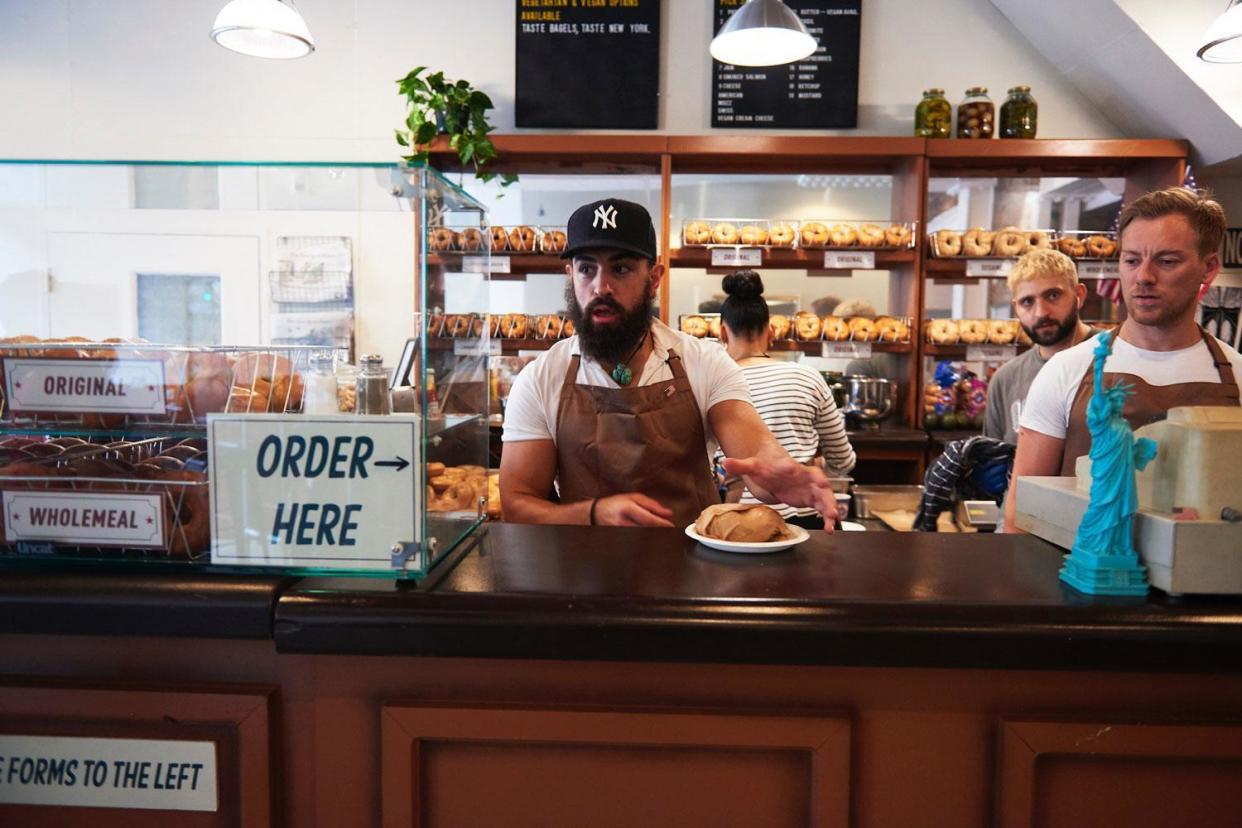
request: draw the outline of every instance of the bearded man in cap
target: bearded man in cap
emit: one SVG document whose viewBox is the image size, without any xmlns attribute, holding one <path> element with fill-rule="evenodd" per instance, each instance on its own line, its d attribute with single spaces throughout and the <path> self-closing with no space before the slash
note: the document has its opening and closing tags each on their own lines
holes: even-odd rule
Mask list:
<svg viewBox="0 0 1242 828">
<path fill-rule="evenodd" d="M 773 437 L 752 406 L 743 373 L 720 345 L 681 334 L 652 317 L 652 309 L 665 269 L 657 260 L 655 232 L 648 210 L 637 203 L 611 198 L 581 206 L 571 215 L 567 228 L 567 305 L 577 333 L 549 349 L 517 376 L 506 407 L 500 482 L 505 520 L 530 523 L 683 527 L 693 522 L 705 507 L 721 502 L 709 460 L 718 443 L 724 452 L 726 472 L 743 477 L 753 494 L 765 501 L 812 507 L 829 516 L 835 512 L 833 493 L 821 470 L 795 463 Z"/>
</svg>

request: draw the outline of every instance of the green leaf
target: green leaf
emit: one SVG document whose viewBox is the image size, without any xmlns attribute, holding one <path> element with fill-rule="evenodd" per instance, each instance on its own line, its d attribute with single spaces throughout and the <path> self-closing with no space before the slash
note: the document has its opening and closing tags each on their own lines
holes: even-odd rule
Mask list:
<svg viewBox="0 0 1242 828">
<path fill-rule="evenodd" d="M 469 99 L 471 107 L 478 107 L 485 110 L 493 108 L 494 106 L 489 96 L 481 91 L 475 90 L 470 93 Z"/>
<path fill-rule="evenodd" d="M 462 163 L 468 163 L 474 158 L 475 152 L 475 145 L 467 141 L 462 141 L 457 147 L 459 158 Z"/>
<path fill-rule="evenodd" d="M 418 126 L 415 133 L 415 144 L 427 144 L 434 140 L 437 132 L 437 128 L 435 123 L 430 121 L 425 121 Z"/>
<path fill-rule="evenodd" d="M 408 140 L 405 133 L 400 130 L 394 130 L 396 140 L 399 145 L 405 147 L 409 146 Z"/>
</svg>

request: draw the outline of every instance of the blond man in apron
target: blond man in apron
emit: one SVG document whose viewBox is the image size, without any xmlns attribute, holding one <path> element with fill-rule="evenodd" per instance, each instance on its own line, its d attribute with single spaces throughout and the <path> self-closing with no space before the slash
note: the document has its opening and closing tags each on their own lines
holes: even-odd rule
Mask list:
<svg viewBox="0 0 1242 828">
<path fill-rule="evenodd" d="M 1204 331 L 1196 322 L 1198 301 L 1221 270 L 1220 248 L 1226 227 L 1225 213 L 1217 202 L 1186 188 L 1172 188 L 1145 194 L 1123 210 L 1120 219 L 1120 281 L 1127 314 L 1105 366 L 1104 383 L 1126 382 L 1134 389 L 1122 412 L 1133 429 L 1159 419 L 1171 408 L 1183 405 L 1238 406 L 1242 356 Z M 1092 387 L 1091 354 L 1094 342 L 1088 341 L 1055 355 L 1034 379 L 1021 414 L 1013 476 L 1073 476 L 1076 458 L 1089 452 L 1091 440 L 1086 424 L 1086 410 Z M 1005 531 L 1018 531 L 1014 525 L 1016 487 L 1011 484 L 1006 502 Z"/>
<path fill-rule="evenodd" d="M 565 258 L 569 260 L 566 298 L 577 335 L 555 345 L 519 373 L 507 403 L 501 471 L 501 489 L 505 520 L 531 523 L 681 527 L 693 522 L 701 510 L 720 501 L 710 464 L 710 450 L 718 443 L 727 455 L 726 471 L 742 476 L 759 499 L 811 507 L 830 515 L 836 507 L 824 473 L 794 462 L 777 443 L 751 404 L 742 372 L 718 344 L 695 339 L 668 328 L 650 314 L 665 269 L 656 260 L 655 231 L 648 211 L 640 205 L 619 199 L 606 199 L 579 207 L 568 220 Z"/>
</svg>

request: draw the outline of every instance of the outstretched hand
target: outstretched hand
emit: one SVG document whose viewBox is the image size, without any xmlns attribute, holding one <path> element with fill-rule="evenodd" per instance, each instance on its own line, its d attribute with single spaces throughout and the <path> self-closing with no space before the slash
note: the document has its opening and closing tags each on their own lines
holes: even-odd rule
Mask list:
<svg viewBox="0 0 1242 828">
<path fill-rule="evenodd" d="M 815 508 L 825 519 L 825 528 L 831 530 L 836 514 L 836 505 L 833 491 L 827 478 L 820 468 L 800 464 L 789 458 L 775 459 L 750 458 L 725 458 L 721 464 L 728 474 L 743 476 L 752 493 L 761 500 L 768 500 L 793 506 Z"/>
<path fill-rule="evenodd" d="M 635 492 L 619 494 L 600 498 L 595 506 L 595 525 L 622 526 L 646 526 L 673 527 L 671 520 L 673 514 L 671 510 L 645 494 Z"/>
</svg>

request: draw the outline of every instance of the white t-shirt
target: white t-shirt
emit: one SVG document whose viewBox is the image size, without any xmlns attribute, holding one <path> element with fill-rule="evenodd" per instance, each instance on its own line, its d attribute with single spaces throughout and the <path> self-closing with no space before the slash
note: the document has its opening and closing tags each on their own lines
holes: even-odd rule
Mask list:
<svg viewBox="0 0 1242 828">
<path fill-rule="evenodd" d="M 714 450 L 716 443 L 707 419 L 708 411 L 718 403 L 729 400 L 751 401 L 742 371 L 719 343 L 695 338 L 672 329 L 654 319 L 652 326 L 654 352 L 647 360 L 634 386 L 645 386 L 672 379 L 673 375 L 667 361 L 669 350 L 674 348 L 680 358 L 702 416 L 709 457 Z M 503 442 L 556 439 L 557 414 L 565 375 L 573 355 L 581 353 L 577 336 L 556 344 L 523 369 L 514 381 L 505 411 Z M 580 385 L 620 387 L 598 362 L 584 355 L 580 362 L 577 381 Z"/>
<path fill-rule="evenodd" d="M 1019 426 L 1059 439 L 1066 436 L 1074 398 L 1085 374 L 1090 369 L 1098 341 L 1092 338 L 1053 356 L 1033 380 L 1021 413 Z M 1220 376 L 1205 342 L 1200 340 L 1190 347 L 1174 351 L 1151 351 L 1138 348 L 1121 339 L 1114 339 L 1112 352 L 1105 362 L 1105 373 L 1130 373 L 1156 387 L 1191 382 L 1219 382 Z M 1226 344 L 1217 342 L 1233 368 L 1235 380 L 1242 385 L 1242 355 Z"/>
</svg>

